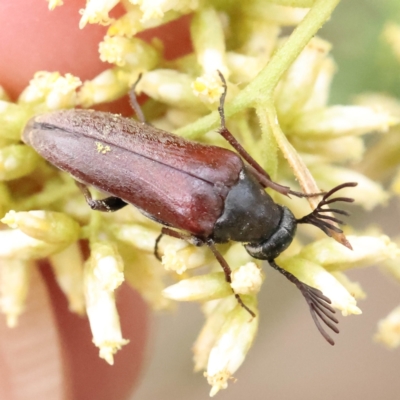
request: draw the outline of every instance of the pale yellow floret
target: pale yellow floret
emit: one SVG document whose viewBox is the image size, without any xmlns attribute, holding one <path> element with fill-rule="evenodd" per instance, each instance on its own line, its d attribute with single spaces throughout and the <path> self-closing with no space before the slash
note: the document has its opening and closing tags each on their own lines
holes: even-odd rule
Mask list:
<svg viewBox="0 0 400 400">
<path fill-rule="evenodd" d="M 93 342 L 99 349 L 99 356 L 104 359 L 110 364 L 113 365 L 113 356 L 121 347 L 129 342 L 122 337 L 118 313 L 116 308 L 114 291 L 123 282 L 123 266 L 122 261 L 114 246 L 105 242 L 97 242 L 91 244 L 91 256 L 85 266 L 84 273 L 84 290 L 86 302 L 86 309 L 90 324 L 93 337 Z"/>
<path fill-rule="evenodd" d="M 13 228 L 17 228 L 27 235 L 28 235 L 35 239 L 54 244 L 69 243 L 77 240 L 79 236 L 80 230 L 79 224 L 71 218 L 65 214 L 51 211 L 40 211 L 42 210 L 23 212 L 17 212 L 10 210 L 1 221 Z"/>
<path fill-rule="evenodd" d="M 221 80 L 217 73 L 213 72 L 199 77 L 192 83 L 192 87 L 194 95 L 198 97 L 202 102 L 210 104 L 214 104 L 219 102 L 223 89 Z"/>
<path fill-rule="evenodd" d="M 331 273 L 346 289 L 351 295 L 352 296 L 357 300 L 365 299 L 367 296 L 360 283 L 359 282 L 355 282 L 349 279 L 349 277 L 342 272 L 338 271 L 331 271 Z"/>
<path fill-rule="evenodd" d="M 16 259 L 0 260 L 0 306 L 1 312 L 5 314 L 8 327 L 12 328 L 17 325 L 19 315 L 24 311 L 26 298 L 29 288 L 29 281 L 31 268 L 33 268 L 33 263 L 29 261 Z"/>
<path fill-rule="evenodd" d="M 330 56 L 327 56 L 320 61 L 318 67 L 317 75 L 314 81 L 313 87 L 307 101 L 302 107 L 302 111 L 310 110 L 318 108 L 326 107 L 328 103 L 331 84 L 334 75 L 336 71 L 336 65 L 334 61 Z"/>
<path fill-rule="evenodd" d="M 193 351 L 194 369 L 196 372 L 207 368 L 209 354 L 217 339 L 223 325 L 226 317 L 237 305 L 237 300 L 232 296 L 230 296 L 225 298 L 211 301 L 204 303 L 202 308 L 206 317 L 206 321 L 193 346 Z"/>
<path fill-rule="evenodd" d="M 162 264 L 167 271 L 173 271 L 179 274 L 183 274 L 187 270 L 193 269 L 201 266 L 205 264 L 207 259 L 207 248 L 199 248 L 191 245 L 184 241 L 174 240 L 176 241 L 171 241 L 163 246 Z"/>
<path fill-rule="evenodd" d="M 78 94 L 78 102 L 82 107 L 87 108 L 93 105 L 112 101 L 123 96 L 128 90 L 132 82 L 131 81 L 132 77 L 130 73 L 119 68 L 112 68 L 104 71 L 90 81 L 85 81 L 82 86 Z M 137 72 L 133 75 L 137 78 L 138 74 Z"/>
<path fill-rule="evenodd" d="M 117 3 L 118 5 L 119 0 L 87 0 L 85 9 L 80 10 L 80 13 L 82 16 L 79 23 L 79 28 L 82 29 L 86 26 L 87 23 L 93 24 L 108 25 L 114 20 L 109 17 L 108 13 Z"/>
<path fill-rule="evenodd" d="M 49 10 L 54 10 L 56 7 L 64 5 L 63 0 L 47 0 L 49 4 L 48 5 Z"/>
<path fill-rule="evenodd" d="M 308 8 L 299 8 L 287 6 L 283 6 L 276 4 L 267 3 L 263 0 L 244 1 L 241 10 L 241 18 L 261 19 L 267 21 L 283 26 L 290 26 L 299 24 L 308 12 Z M 309 6 L 311 6 L 313 2 L 309 1 Z"/>
<path fill-rule="evenodd" d="M 150 253 L 154 252 L 155 242 L 160 233 L 154 229 L 138 223 L 134 224 L 124 224 L 121 223 L 117 224 L 111 224 L 110 229 L 114 234 L 117 239 L 123 242 L 133 246 L 139 249 Z M 167 238 L 163 238 L 159 246 L 161 249 Z"/>
<path fill-rule="evenodd" d="M 261 58 L 242 54 L 235 52 L 231 51 L 226 53 L 226 60 L 227 66 L 230 72 L 230 81 L 234 83 L 241 84 L 246 82 L 250 82 L 261 70 L 265 66 L 265 61 Z"/>
<path fill-rule="evenodd" d="M 61 213 L 46 211 L 41 211 L 19 212 L 11 211 L 0 221 L 15 229 L 0 231 L 0 258 L 5 258 L 36 259 L 46 257 L 62 250 L 78 239 L 80 232 L 80 227 L 75 221 L 66 215 Z"/>
<path fill-rule="evenodd" d="M 21 259 L 26 260 L 43 258 L 58 252 L 68 246 L 71 242 L 69 241 L 57 243 L 51 243 L 35 239 L 27 235 L 18 229 L 13 230 L 0 230 L 0 258 L 13 259 Z"/>
<path fill-rule="evenodd" d="M 0 133 L 0 139 L 6 143 L 4 144 L 11 144 L 4 141 L 9 141 L 20 142 L 21 132 L 24 126 L 28 120 L 33 114 L 32 108 L 26 105 L 21 105 L 2 100 L 0 100 L 0 124 L 1 128 Z"/>
<path fill-rule="evenodd" d="M 229 72 L 226 65 L 225 44 L 225 40 L 222 20 L 215 9 L 208 7 L 197 12 L 192 20 L 191 27 L 191 34 L 194 50 L 198 63 L 202 68 L 204 76 L 205 75 L 215 74 L 216 70 L 219 70 L 228 80 Z"/>
<path fill-rule="evenodd" d="M 383 344 L 389 348 L 397 348 L 400 344 L 400 306 L 392 311 L 387 317 L 378 322 L 378 332 L 375 334 L 374 339 L 379 342 Z"/>
<path fill-rule="evenodd" d="M 336 186 L 344 182 L 356 182 L 359 184 L 355 187 L 345 188 L 340 191 L 340 196 L 353 198 L 356 204 L 363 207 L 367 210 L 370 210 L 379 205 L 385 205 L 389 197 L 388 193 L 383 189 L 382 185 L 362 174 L 354 170 L 333 165 L 322 164 L 310 166 L 310 170 L 317 181 L 323 183 L 323 189 L 327 190 Z"/>
<path fill-rule="evenodd" d="M 305 140 L 299 137 L 293 136 L 291 138 L 291 142 L 297 150 L 301 153 L 303 158 L 307 165 L 311 168 L 315 166 L 315 170 L 318 171 L 318 167 L 329 162 L 343 163 L 344 162 L 356 162 L 361 161 L 365 151 L 365 141 L 360 137 L 350 136 L 324 140 Z M 342 168 L 343 170 L 353 172 L 353 170 Z M 360 175 L 365 179 L 365 175 Z M 324 176 L 324 180 L 329 177 Z M 380 186 L 376 184 L 378 188 Z"/>
<path fill-rule="evenodd" d="M 154 310 L 163 310 L 172 308 L 173 302 L 162 295 L 162 290 L 165 288 L 164 279 L 167 273 L 158 260 L 153 255 L 139 254 L 132 259 L 132 248 L 127 248 L 127 252 L 129 253 L 129 260 L 124 260 L 125 264 L 124 274 L 126 281 L 141 294 L 141 295 Z"/>
<path fill-rule="evenodd" d="M 31 148 L 22 144 L 14 144 L 7 146 L 0 149 L 0 181 L 8 181 L 20 178 L 30 174 L 37 166 L 40 158 L 35 151 Z"/>
<path fill-rule="evenodd" d="M 233 270 L 231 276 L 232 281 L 231 286 L 235 293 L 240 294 L 255 294 L 259 292 L 261 288 L 264 279 L 264 275 L 261 268 L 257 266 L 254 262 L 248 262 L 248 263 L 238 268 Z"/>
<path fill-rule="evenodd" d="M 352 268 L 370 266 L 385 260 L 395 258 L 399 256 L 399 249 L 386 235 L 376 236 L 357 236 L 349 235 L 347 237 L 354 250 L 350 250 L 329 238 L 325 238 L 311 243 L 303 248 L 300 253 L 300 256 L 321 265 L 328 270 L 337 271 L 343 271 Z"/>
<path fill-rule="evenodd" d="M 166 105 L 175 106 L 181 108 L 194 108 L 199 110 L 199 112 L 205 111 L 205 108 L 201 101 L 194 95 L 191 85 L 193 80 L 189 75 L 174 70 L 164 69 L 158 69 L 143 74 L 141 81 L 137 84 L 137 91 L 146 93 L 149 96 L 156 100 L 168 104 Z"/>
<path fill-rule="evenodd" d="M 384 132 L 388 131 L 389 127 L 398 123 L 397 119 L 391 116 L 385 111 L 377 111 L 367 107 L 357 106 L 341 106 L 337 105 L 320 109 L 316 109 L 301 113 L 293 119 L 286 132 L 291 135 L 296 135 L 305 139 L 322 139 L 353 135 L 362 135 L 373 131 Z"/>
<path fill-rule="evenodd" d="M 142 11 L 137 7 L 131 4 L 129 4 L 128 12 L 118 19 L 112 22 L 107 32 L 107 35 L 112 36 L 124 36 L 130 38 L 137 34 L 138 32 L 161 25 L 180 16 L 178 12 L 172 10 L 167 12 L 162 19 L 154 19 L 142 20 Z"/>
<path fill-rule="evenodd" d="M 157 64 L 159 60 L 159 53 L 155 48 L 139 38 L 129 38 L 118 36 L 105 36 L 103 41 L 99 45 L 100 59 L 105 62 L 113 63 L 118 66 L 121 67 L 137 68 L 143 70 L 153 69 Z"/>
<path fill-rule="evenodd" d="M 164 15 L 167 11 L 173 10 L 177 11 L 181 13 L 187 13 L 194 10 L 198 7 L 198 0 L 130 0 L 131 4 L 138 4 L 143 14 L 141 22 L 145 22 L 149 20 L 159 20 L 163 19 Z"/>
<path fill-rule="evenodd" d="M 19 103 L 24 104 L 39 105 L 48 110 L 55 110 L 77 106 L 77 98 L 76 89 L 82 85 L 80 79 L 68 73 L 63 76 L 57 72 L 52 72 L 40 71 L 35 73 L 34 77 L 30 82 L 28 86 L 21 94 L 18 100 Z"/>
<path fill-rule="evenodd" d="M 64 250 L 49 257 L 49 260 L 54 272 L 58 284 L 68 299 L 69 306 L 69 310 L 83 316 L 85 313 L 85 303 L 83 289 L 83 260 L 80 248 L 77 241 Z"/>
<path fill-rule="evenodd" d="M 238 369 L 244 360 L 252 344 L 256 334 L 258 326 L 258 318 L 251 318 L 246 310 L 245 310 L 238 304 L 233 310 L 228 313 L 212 348 L 209 357 L 206 374 L 208 382 L 212 387 L 210 393 L 211 397 L 215 395 L 218 391 L 227 387 L 228 381 Z M 256 309 L 256 303 L 254 298 L 245 296 L 244 300 L 246 305 L 253 309 Z"/>
<path fill-rule="evenodd" d="M 207 301 L 232 295 L 232 289 L 228 282 L 227 283 L 223 272 L 217 272 L 197 276 L 182 280 L 179 282 L 164 289 L 162 294 L 167 298 L 179 301 Z"/>
<path fill-rule="evenodd" d="M 326 56 L 330 50 L 331 44 L 319 38 L 314 37 L 303 50 L 285 74 L 278 86 L 276 92 L 276 105 L 278 114 L 281 119 L 290 121 L 294 116 L 300 112 L 302 108 L 308 100 L 312 92 Z"/>
</svg>

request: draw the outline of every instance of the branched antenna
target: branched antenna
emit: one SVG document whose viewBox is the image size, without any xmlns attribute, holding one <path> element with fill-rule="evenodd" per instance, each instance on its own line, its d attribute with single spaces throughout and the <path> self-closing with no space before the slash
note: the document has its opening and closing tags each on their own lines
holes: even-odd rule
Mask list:
<svg viewBox="0 0 400 400">
<path fill-rule="evenodd" d="M 277 265 L 274 260 L 268 260 L 269 264 L 275 269 L 284 275 L 290 281 L 296 285 L 303 295 L 309 307 L 312 318 L 319 331 L 327 342 L 332 345 L 334 345 L 334 341 L 324 329 L 321 323 L 321 321 L 335 333 L 339 333 L 339 330 L 336 325 L 338 321 L 334 315 L 335 311 L 331 305 L 331 300 L 327 297 L 318 289 L 312 287 L 299 280 L 299 279 L 289 272 Z"/>
<path fill-rule="evenodd" d="M 334 213 L 342 215 L 349 216 L 350 214 L 343 210 L 332 208 L 322 208 L 323 206 L 331 204 L 337 202 L 345 202 L 350 203 L 354 201 L 354 198 L 344 197 L 338 197 L 330 198 L 333 194 L 344 188 L 349 187 L 353 187 L 357 186 L 357 182 L 348 182 L 337 186 L 332 189 L 328 192 L 324 194 L 322 199 L 314 210 L 309 214 L 300 219 L 297 219 L 297 223 L 301 224 L 304 223 L 312 224 L 320 229 L 329 236 L 331 236 L 329 231 L 331 230 L 338 233 L 342 233 L 342 230 L 338 227 L 326 221 L 332 221 L 338 224 L 345 225 L 343 221 L 339 219 L 329 215 L 325 215 L 324 213 Z"/>
</svg>

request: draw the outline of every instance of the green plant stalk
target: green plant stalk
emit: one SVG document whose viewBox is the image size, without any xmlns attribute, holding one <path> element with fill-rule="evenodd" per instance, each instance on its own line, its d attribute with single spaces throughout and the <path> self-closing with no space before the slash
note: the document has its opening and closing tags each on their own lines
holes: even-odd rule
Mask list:
<svg viewBox="0 0 400 400">
<path fill-rule="evenodd" d="M 280 79 L 296 58 L 311 39 L 321 27 L 330 17 L 340 0 L 317 0 L 306 16 L 296 28 L 281 48 L 277 50 L 267 65 L 251 83 L 247 85 L 225 109 L 225 115 L 228 117 L 246 108 L 251 107 L 256 103 L 266 103 L 271 100 L 274 90 Z M 202 134 L 216 127 L 219 119 L 219 113 L 216 111 L 176 131 L 178 135 L 191 139 L 196 139 Z"/>
</svg>

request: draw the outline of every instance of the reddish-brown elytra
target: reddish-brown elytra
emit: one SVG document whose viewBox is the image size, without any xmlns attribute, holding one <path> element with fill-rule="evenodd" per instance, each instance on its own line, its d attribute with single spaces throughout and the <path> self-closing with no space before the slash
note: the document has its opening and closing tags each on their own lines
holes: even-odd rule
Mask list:
<svg viewBox="0 0 400 400">
<path fill-rule="evenodd" d="M 344 210 L 321 208 L 336 201 L 350 202 L 354 200 L 344 197 L 330 198 L 332 194 L 345 187 L 355 186 L 357 183 L 345 183 L 324 194 L 322 199 L 314 211 L 300 219 L 296 219 L 288 208 L 275 203 L 264 189 L 268 187 L 286 195 L 292 194 L 299 197 L 316 196 L 317 194 L 305 195 L 273 182 L 270 177 L 236 140 L 225 126 L 224 105 L 226 86 L 224 77 L 220 74 L 224 89 L 219 108 L 221 120 L 220 134 L 236 149 L 237 153 L 218 147 L 190 141 L 156 128 L 146 123 L 135 96 L 135 85 L 130 92 L 132 105 L 141 122 L 108 113 L 89 110 L 70 110 L 58 111 L 34 117 L 27 124 L 23 133 L 23 140 L 53 165 L 71 174 L 82 191 L 89 206 L 95 210 L 110 212 L 132 204 L 148 217 L 164 225 L 155 247 L 163 234 L 186 240 L 197 246 L 205 245 L 209 247 L 224 270 L 227 282 L 231 283 L 231 269 L 214 244 L 232 241 L 243 242 L 248 253 L 258 259 L 267 260 L 271 266 L 280 272 L 298 287 L 308 303 L 311 314 L 320 332 L 330 344 L 335 344 L 322 327 L 320 320 L 337 333 L 335 311 L 330 305 L 331 301 L 320 291 L 307 285 L 275 263 L 274 259 L 289 246 L 295 234 L 297 225 L 303 223 L 313 224 L 329 235 L 331 231 L 341 232 L 340 228 L 327 221 L 343 222 L 325 213 L 332 212 L 348 216 Z M 111 196 L 101 200 L 92 199 L 87 185 L 108 192 Z M 245 305 L 238 294 L 234 293 L 239 303 L 254 317 L 255 313 Z"/>
</svg>

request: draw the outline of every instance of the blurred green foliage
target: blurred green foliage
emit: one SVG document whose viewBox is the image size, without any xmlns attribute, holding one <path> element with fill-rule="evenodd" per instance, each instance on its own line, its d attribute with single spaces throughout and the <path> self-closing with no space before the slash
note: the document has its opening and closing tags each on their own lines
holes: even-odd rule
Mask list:
<svg viewBox="0 0 400 400">
<path fill-rule="evenodd" d="M 350 102 L 353 96 L 367 91 L 376 91 L 389 93 L 400 98 L 400 64 L 394 55 L 390 47 L 381 36 L 385 23 L 391 21 L 400 25 L 400 0 L 342 0 L 331 19 L 321 30 L 319 35 L 328 40 L 333 44 L 332 52 L 338 67 L 331 91 L 330 102 L 334 104 Z"/>
</svg>

